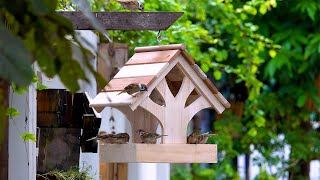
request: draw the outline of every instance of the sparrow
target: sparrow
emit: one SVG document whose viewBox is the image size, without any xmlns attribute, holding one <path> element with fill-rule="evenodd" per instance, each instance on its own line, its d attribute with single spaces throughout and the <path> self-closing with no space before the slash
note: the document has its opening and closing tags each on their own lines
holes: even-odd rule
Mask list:
<svg viewBox="0 0 320 180">
<path fill-rule="evenodd" d="M 144 84 L 136 83 L 132 83 L 128 85 L 119 93 L 116 95 L 119 95 L 126 92 L 128 94 L 134 97 L 136 96 L 134 94 L 145 91 L 149 91 L 147 90 L 147 86 Z"/>
<path fill-rule="evenodd" d="M 115 134 L 113 137 L 113 143 L 116 144 L 125 144 L 129 142 L 130 136 L 126 133 L 117 133 L 119 134 Z"/>
<path fill-rule="evenodd" d="M 133 11 L 138 10 L 143 11 L 144 9 L 144 8 L 143 4 L 138 2 L 135 0 L 115 0 L 120 4 L 121 4 L 124 9 L 127 9 Z"/>
<path fill-rule="evenodd" d="M 126 133 L 112 134 L 102 133 L 104 134 L 100 134 L 95 137 L 91 138 L 85 141 L 97 140 L 101 140 L 99 141 L 110 144 L 124 144 L 128 142 L 130 138 L 130 136 Z"/>
<path fill-rule="evenodd" d="M 165 136 L 169 136 L 167 135 L 160 135 L 156 133 L 153 133 L 147 132 L 141 129 L 140 129 L 136 132 L 139 133 L 141 141 L 143 142 L 141 143 L 152 144 L 156 144 L 157 139 L 162 137 Z"/>
<path fill-rule="evenodd" d="M 198 138 L 201 133 L 201 129 L 198 129 L 196 130 L 187 137 L 187 144 L 197 144 Z"/>
<path fill-rule="evenodd" d="M 218 134 L 209 134 L 209 132 L 205 132 L 207 133 L 204 133 L 198 136 L 198 140 L 197 140 L 196 144 L 205 144 L 207 141 L 209 137 L 215 136 Z"/>
</svg>

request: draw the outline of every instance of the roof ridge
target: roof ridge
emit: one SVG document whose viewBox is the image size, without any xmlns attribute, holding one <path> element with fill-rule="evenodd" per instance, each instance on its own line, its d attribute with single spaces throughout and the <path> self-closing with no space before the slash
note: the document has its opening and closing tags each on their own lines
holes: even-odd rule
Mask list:
<svg viewBox="0 0 320 180">
<path fill-rule="evenodd" d="M 169 45 L 163 45 L 153 46 L 137 47 L 134 49 L 135 53 L 148 52 L 154 51 L 158 51 L 175 50 L 183 50 L 183 52 L 186 48 L 187 47 L 183 44 L 171 44 Z"/>
</svg>

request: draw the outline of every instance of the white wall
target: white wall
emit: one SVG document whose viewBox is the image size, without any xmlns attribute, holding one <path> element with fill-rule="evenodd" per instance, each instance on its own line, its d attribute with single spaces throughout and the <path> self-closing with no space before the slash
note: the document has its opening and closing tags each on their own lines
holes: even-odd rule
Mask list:
<svg viewBox="0 0 320 180">
<path fill-rule="evenodd" d="M 20 115 L 13 118 L 14 119 L 9 119 L 9 180 L 36 179 L 36 143 L 31 141 L 24 142 L 20 137 L 20 134 L 27 132 L 31 133 L 36 134 L 36 92 L 33 86 L 29 86 L 29 92 L 22 95 L 19 95 L 10 91 L 9 106 L 17 109 L 20 113 Z"/>
</svg>

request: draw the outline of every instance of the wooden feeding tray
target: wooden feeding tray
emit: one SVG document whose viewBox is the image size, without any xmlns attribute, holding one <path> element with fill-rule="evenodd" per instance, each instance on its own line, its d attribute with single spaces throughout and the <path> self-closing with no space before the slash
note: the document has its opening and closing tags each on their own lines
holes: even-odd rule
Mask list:
<svg viewBox="0 0 320 180">
<path fill-rule="evenodd" d="M 196 145 L 186 144 L 188 123 L 196 113 L 205 108 L 214 108 L 218 114 L 222 113 L 225 109 L 230 107 L 229 103 L 206 76 L 189 55 L 185 52 L 185 46 L 181 44 L 175 45 L 155 46 L 136 48 L 135 53 L 126 64 L 114 77 L 104 89 L 90 102 L 90 106 L 95 108 L 98 112 L 103 110 L 107 106 L 115 108 L 122 112 L 130 122 L 132 130 L 131 140 L 133 144 L 116 145 L 104 144 L 100 144 L 100 162 L 106 162 L 196 162 L 209 162 L 213 163 L 217 162 L 217 145 L 203 144 Z M 161 139 L 163 144 L 140 144 L 140 139 L 135 132 L 139 129 L 143 129 L 150 132 L 155 132 L 161 126 L 161 134 L 167 134 Z M 118 95 L 121 90 L 130 83 L 145 83 L 148 87 L 148 91 L 141 93 L 134 97 L 125 93 Z"/>
<path fill-rule="evenodd" d="M 102 144 L 99 146 L 100 158 L 100 162 L 103 163 L 107 162 L 122 163 L 126 162 L 135 163 L 139 162 L 148 163 L 162 162 L 165 163 L 191 163 L 189 162 L 198 163 L 217 163 L 217 144 L 141 144 L 137 143 L 135 144 Z"/>
</svg>

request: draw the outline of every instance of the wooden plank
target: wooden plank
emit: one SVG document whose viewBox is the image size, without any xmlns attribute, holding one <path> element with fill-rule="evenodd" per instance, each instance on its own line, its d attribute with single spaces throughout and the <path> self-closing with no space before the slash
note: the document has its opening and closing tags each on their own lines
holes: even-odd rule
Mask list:
<svg viewBox="0 0 320 180">
<path fill-rule="evenodd" d="M 210 80 L 210 79 L 207 78 L 202 81 L 208 86 L 208 87 L 212 92 L 213 94 L 217 94 L 219 91 L 213 84 Z"/>
<path fill-rule="evenodd" d="M 169 50 L 165 51 L 157 51 L 151 52 L 135 53 L 129 60 L 126 64 L 126 65 L 143 64 L 159 63 L 164 62 L 169 62 L 175 58 L 180 52 L 180 50 Z"/>
<path fill-rule="evenodd" d="M 146 52 L 159 51 L 176 50 L 185 50 L 186 48 L 187 47 L 183 44 L 172 44 L 168 45 L 164 45 L 152 46 L 142 47 L 138 47 L 134 49 L 135 53 Z"/>
<path fill-rule="evenodd" d="M 100 44 L 99 45 L 99 51 L 97 59 L 97 72 L 103 76 L 107 81 L 110 81 L 123 65 L 127 62 L 128 58 L 128 48 L 127 44 L 119 43 L 111 43 L 113 44 L 107 43 L 102 43 Z M 97 92 L 99 92 L 105 87 L 97 87 Z"/>
<path fill-rule="evenodd" d="M 127 180 L 128 178 L 128 164 L 126 163 L 119 163 L 115 164 L 117 165 L 117 171 L 116 176 L 117 174 L 117 180 Z"/>
<path fill-rule="evenodd" d="M 104 87 L 104 91 L 107 92 L 120 91 L 124 89 L 124 87 L 125 87 L 131 83 L 142 83 L 147 85 L 147 86 L 151 84 L 154 77 L 155 76 L 147 76 L 143 77 L 127 78 L 123 78 L 113 79 L 109 82 L 107 86 Z M 94 99 L 96 99 L 95 97 Z"/>
<path fill-rule="evenodd" d="M 102 163 L 100 161 L 100 179 L 103 180 L 115 180 L 114 174 L 115 172 L 115 164 L 113 163 L 104 163 L 106 162 Z"/>
<path fill-rule="evenodd" d="M 165 30 L 169 28 L 178 18 L 182 16 L 183 12 L 93 12 L 94 15 L 103 27 L 104 29 L 109 30 Z M 69 19 L 77 30 L 94 30 L 94 28 L 83 14 L 82 12 L 72 12 L 60 11 L 59 14 Z"/>
<path fill-rule="evenodd" d="M 0 179 L 3 178 L 1 179 L 7 180 L 8 178 L 8 167 L 9 154 L 8 150 L 9 128 L 9 124 L 7 116 L 5 119 L 0 120 L 1 121 L 2 121 L 0 126 L 1 132 L 2 133 L 0 139 L 0 172 L 1 176 Z M 3 106 L 3 108 L 4 108 L 8 107 L 9 97 L 9 86 L 7 82 L 7 81 L 0 79 L 0 102 Z"/>
<path fill-rule="evenodd" d="M 125 162 L 138 163 L 136 162 L 145 163 L 217 163 L 217 144 L 105 144 L 99 146 L 100 154 L 100 163 L 111 162 Z"/>
<path fill-rule="evenodd" d="M 154 76 L 158 74 L 162 69 L 168 65 L 168 63 L 155 63 L 153 64 L 145 64 L 135 65 L 125 66 L 116 74 L 114 78 L 134 78 L 144 76 Z"/>
<path fill-rule="evenodd" d="M 79 165 L 80 150 L 79 145 L 80 147 L 80 143 L 79 136 L 80 138 L 81 129 L 75 128 L 40 128 L 39 152 L 37 168 L 37 173 L 45 173 L 55 169 L 62 170 L 66 170 Z"/>
<path fill-rule="evenodd" d="M 81 119 L 77 118 L 72 118 L 72 94 L 68 91 L 64 89 L 48 89 L 46 90 L 37 91 L 37 126 L 40 127 L 80 127 Z"/>
</svg>

